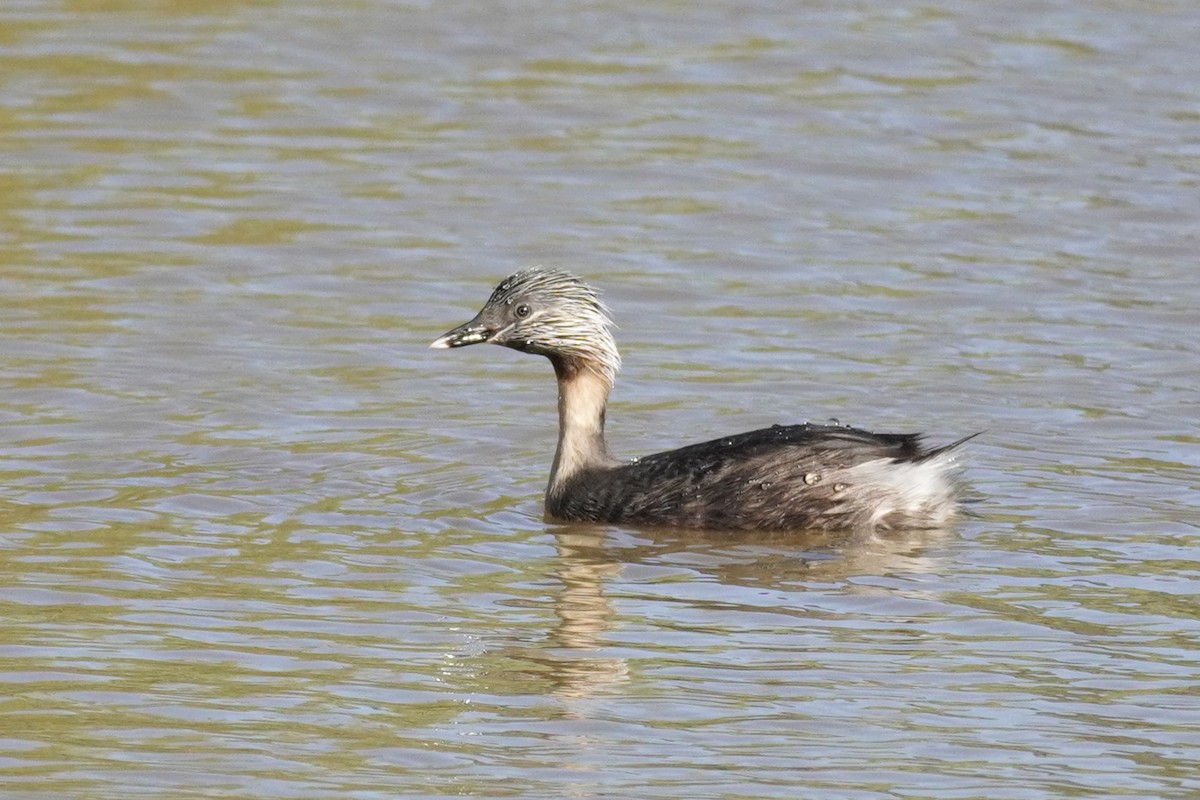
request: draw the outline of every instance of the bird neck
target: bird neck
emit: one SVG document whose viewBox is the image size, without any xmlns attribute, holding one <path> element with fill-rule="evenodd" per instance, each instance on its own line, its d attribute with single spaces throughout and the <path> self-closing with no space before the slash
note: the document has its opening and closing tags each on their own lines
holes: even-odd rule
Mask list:
<svg viewBox="0 0 1200 800">
<path fill-rule="evenodd" d="M 578 361 L 552 358 L 558 381 L 559 438 L 547 492 L 553 493 L 562 483 L 582 469 L 611 463 L 604 437 L 605 411 L 611 384 L 601 373 Z"/>
</svg>

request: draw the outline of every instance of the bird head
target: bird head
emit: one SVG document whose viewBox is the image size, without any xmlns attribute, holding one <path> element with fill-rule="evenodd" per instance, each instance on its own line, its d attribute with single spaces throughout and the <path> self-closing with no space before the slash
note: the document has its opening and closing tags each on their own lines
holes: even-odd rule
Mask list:
<svg viewBox="0 0 1200 800">
<path fill-rule="evenodd" d="M 620 359 L 612 334 L 613 323 L 608 310 L 600 300 L 596 291 L 578 278 L 562 270 L 534 267 L 517 272 L 500 283 L 479 313 L 471 320 L 449 331 L 430 345 L 435 348 L 449 348 L 481 343 L 497 344 L 521 351 L 547 356 L 558 366 L 590 369 L 605 378 L 611 386 L 620 365 Z"/>
</svg>

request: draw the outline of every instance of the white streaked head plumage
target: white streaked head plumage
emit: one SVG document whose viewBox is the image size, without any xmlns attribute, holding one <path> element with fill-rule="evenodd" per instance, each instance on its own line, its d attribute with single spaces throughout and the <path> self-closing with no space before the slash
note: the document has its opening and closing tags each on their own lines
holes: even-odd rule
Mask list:
<svg viewBox="0 0 1200 800">
<path fill-rule="evenodd" d="M 595 289 L 577 277 L 561 269 L 549 269 L 539 266 L 521 270 L 501 281 L 475 319 L 439 339 L 435 346 L 456 346 L 485 341 L 570 362 L 591 370 L 612 384 L 620 367 L 620 357 L 612 333 L 615 324 L 608 309 Z"/>
</svg>

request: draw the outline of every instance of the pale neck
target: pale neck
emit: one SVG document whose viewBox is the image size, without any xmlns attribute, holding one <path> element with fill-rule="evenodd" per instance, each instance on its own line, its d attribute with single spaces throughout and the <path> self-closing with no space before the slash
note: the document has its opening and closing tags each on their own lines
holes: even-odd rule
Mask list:
<svg viewBox="0 0 1200 800">
<path fill-rule="evenodd" d="M 606 378 L 591 369 L 572 362 L 561 362 L 553 359 L 558 381 L 559 436 L 557 449 L 551 472 L 548 491 L 552 492 L 566 480 L 582 469 L 611 463 L 604 437 L 605 410 L 611 385 Z"/>
</svg>

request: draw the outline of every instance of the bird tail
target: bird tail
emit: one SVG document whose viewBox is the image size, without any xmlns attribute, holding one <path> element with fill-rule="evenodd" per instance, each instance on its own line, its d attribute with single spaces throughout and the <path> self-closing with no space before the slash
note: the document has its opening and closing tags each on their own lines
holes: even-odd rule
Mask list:
<svg viewBox="0 0 1200 800">
<path fill-rule="evenodd" d="M 947 444 L 924 453 L 914 461 L 918 463 L 929 461 L 952 451 L 968 441 L 988 432 L 985 430 L 973 433 Z"/>
</svg>

